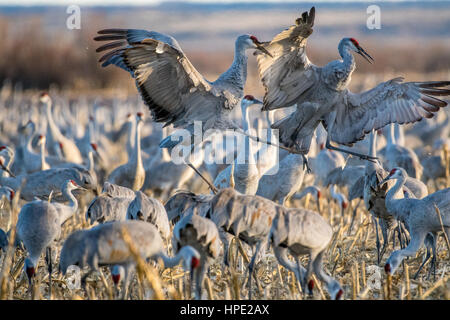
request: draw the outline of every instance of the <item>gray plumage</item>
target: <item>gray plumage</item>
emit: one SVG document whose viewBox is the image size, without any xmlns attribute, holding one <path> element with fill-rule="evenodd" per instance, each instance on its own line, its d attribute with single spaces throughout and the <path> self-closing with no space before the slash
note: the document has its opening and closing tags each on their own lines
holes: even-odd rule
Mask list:
<svg viewBox="0 0 450 320">
<path fill-rule="evenodd" d="M 90 224 L 94 224 L 95 222 L 102 223 L 109 221 L 122 221 L 126 220 L 128 207 L 133 200 L 132 198 L 113 197 L 103 194 L 93 199 L 86 212 L 86 219 Z"/>
<path fill-rule="evenodd" d="M 194 277 L 196 285 L 195 291 L 196 299 L 201 299 L 202 295 L 203 280 L 206 272 L 210 264 L 219 256 L 221 249 L 221 243 L 218 230 L 214 222 L 191 212 L 190 214 L 186 215 L 177 222 L 174 227 L 172 242 L 175 252 L 179 250 L 179 248 L 189 245 L 196 249 L 200 254 L 200 266 L 194 273 Z"/>
<path fill-rule="evenodd" d="M 388 141 L 383 155 L 385 160 L 385 166 L 388 168 L 400 167 L 404 168 L 410 177 L 420 180 L 422 175 L 423 168 L 417 156 L 413 150 L 397 143 L 396 142 L 394 134 L 394 128 L 399 125 L 391 124 L 388 133 Z"/>
<path fill-rule="evenodd" d="M 260 178 L 256 194 L 270 200 L 275 201 L 282 205 L 297 191 L 301 188 L 305 172 L 303 156 L 298 154 L 289 154 L 278 163 L 278 172 L 274 174 L 269 174 L 265 175 Z"/>
<path fill-rule="evenodd" d="M 310 292 L 313 286 L 309 281 L 313 270 L 319 280 L 323 281 L 327 285 L 327 289 L 332 299 L 340 299 L 343 293 L 341 286 L 336 280 L 324 272 L 322 262 L 323 256 L 332 238 L 333 234 L 332 228 L 324 218 L 314 211 L 303 209 L 289 209 L 277 213 L 273 221 L 269 236 L 269 241 L 273 245 L 276 257 L 280 264 L 294 273 L 302 285 L 304 293 L 306 290 L 307 282 Z M 305 254 L 309 254 L 309 263 L 307 269 L 303 268 L 299 263 L 298 257 Z M 296 258 L 297 263 L 295 264 L 288 259 L 286 253 L 288 252 Z"/>
<path fill-rule="evenodd" d="M 41 253 L 46 250 L 49 275 L 49 287 L 51 297 L 51 288 L 52 258 L 51 249 L 54 245 L 54 241 L 59 239 L 61 234 L 61 225 L 76 212 L 78 205 L 77 201 L 71 192 L 75 189 L 80 188 L 72 179 L 65 182 L 61 188 L 66 199 L 69 200 L 69 205 L 65 205 L 58 203 L 51 203 L 39 200 L 28 203 L 22 207 L 19 213 L 16 229 L 18 238 L 24 245 L 28 253 L 26 260 L 25 258 L 24 268 L 31 284 L 31 278 L 35 275 Z"/>
<path fill-rule="evenodd" d="M 97 182 L 88 170 L 80 168 L 53 168 L 51 169 L 37 172 L 27 175 L 22 175 L 15 177 L 0 178 L 0 183 L 10 187 L 16 191 L 21 187 L 22 183 L 24 183 L 23 188 L 21 188 L 20 197 L 25 200 L 29 201 L 37 197 L 41 198 L 48 197 L 51 192 L 61 192 L 61 187 L 66 180 L 73 180 L 82 187 L 89 190 L 96 190 Z"/>
<path fill-rule="evenodd" d="M 143 192 L 137 190 L 136 196 L 133 201 L 131 201 L 126 212 L 126 218 L 130 220 L 138 220 L 145 221 L 151 223 L 156 226 L 159 231 L 161 235 L 166 241 L 169 240 L 171 231 L 167 213 L 165 209 L 163 204 L 157 199 L 150 197 L 146 196 Z"/>
<path fill-rule="evenodd" d="M 202 121 L 203 134 L 206 130 L 214 128 L 222 130 L 239 128 L 231 119 L 231 111 L 237 105 L 242 97 L 247 75 L 247 58 L 244 52 L 248 49 L 256 49 L 265 50 L 254 36 L 246 35 L 239 36 L 235 43 L 235 54 L 233 62 L 229 69 L 225 72 L 214 82 L 210 82 L 201 75 L 190 62 L 175 39 L 170 36 L 152 31 L 129 29 L 107 29 L 98 31 L 99 36 L 93 38 L 98 41 L 112 41 L 98 48 L 97 52 L 111 50 L 100 58 L 100 63 L 104 61 L 103 66 L 114 64 L 130 72 L 136 80 L 136 85 L 145 103 L 149 108 L 155 121 L 162 122 L 166 125 L 172 124 L 176 127 L 183 127 L 193 131 L 193 121 Z"/>
<path fill-rule="evenodd" d="M 206 215 L 210 208 L 210 202 L 214 197 L 214 195 L 208 194 L 204 194 L 198 195 L 192 192 L 183 190 L 178 190 L 172 197 L 168 199 L 164 206 L 166 210 L 168 217 L 169 221 L 176 223 L 180 218 L 191 211 L 195 209 L 197 214 L 203 217 Z"/>
<path fill-rule="evenodd" d="M 386 208 L 395 217 L 404 222 L 410 232 L 411 239 L 409 244 L 405 249 L 394 251 L 387 261 L 385 267 L 385 271 L 389 273 L 394 274 L 400 264 L 405 257 L 414 256 L 423 244 L 425 239 L 430 232 L 435 234 L 441 231 L 443 226 L 448 238 L 450 235 L 450 188 L 443 189 L 429 195 L 422 199 L 405 198 L 401 199 L 395 199 L 405 182 L 407 176 L 406 171 L 402 168 L 398 167 L 391 170 L 390 174 L 383 180 L 385 181 L 393 179 L 397 180 L 394 186 L 390 188 L 386 196 Z M 435 210 L 435 206 L 439 209 L 442 220 L 442 226 Z"/>
<path fill-rule="evenodd" d="M 296 24 L 278 34 L 269 42 L 264 42 L 263 47 L 272 54 L 270 56 L 259 52 L 257 58 L 260 77 L 265 88 L 264 106 L 262 110 L 269 110 L 290 107 L 296 104 L 296 110 L 288 116 L 273 124 L 272 127 L 280 130 L 280 141 L 288 147 L 293 147 L 305 155 L 309 150 L 312 136 L 317 125 L 322 122 L 328 133 L 326 147 L 339 150 L 331 145 L 331 141 L 346 145 L 351 145 L 362 138 L 373 129 L 379 129 L 390 123 L 404 124 L 418 121 L 425 117 L 430 118 L 441 108 L 448 104 L 435 96 L 448 96 L 450 81 L 410 82 L 403 83 L 401 77 L 384 82 L 369 90 L 361 93 L 352 93 L 347 88 L 351 80 L 351 75 L 356 67 L 354 53 L 358 53 L 368 61 L 373 60 L 354 38 L 343 38 L 338 45 L 338 50 L 342 60 L 331 61 L 323 67 L 319 67 L 310 62 L 306 54 L 306 43 L 313 30 L 315 11 L 314 6 L 309 13 L 305 12 L 296 20 Z M 347 154 L 352 152 L 346 149 Z M 358 156 L 367 156 L 353 153 Z"/>
<path fill-rule="evenodd" d="M 70 265 L 77 265 L 81 268 L 89 265 L 90 271 L 83 277 L 82 282 L 91 273 L 96 270 L 101 266 L 111 266 L 118 265 L 127 268 L 135 268 L 136 262 L 128 246 L 123 237 L 122 230 L 125 229 L 138 252 L 143 259 L 162 259 L 165 267 L 172 267 L 178 264 L 183 260 L 183 265 L 186 270 L 190 270 L 199 264 L 200 254 L 193 248 L 188 246 L 183 248 L 173 257 L 168 257 L 165 252 L 162 238 L 155 226 L 147 222 L 133 220 L 117 221 L 104 223 L 87 230 L 78 230 L 71 234 L 64 243 L 60 256 L 60 269 L 64 275 Z M 125 279 L 125 287 L 127 288 L 130 279 Z"/>
<path fill-rule="evenodd" d="M 131 189 L 105 181 L 103 185 L 102 192 L 103 193 L 111 197 L 115 197 L 128 198 L 134 199 L 135 195 L 135 191 Z"/>
<path fill-rule="evenodd" d="M 265 198 L 255 195 L 244 195 L 231 188 L 226 188 L 219 191 L 211 201 L 211 208 L 207 215 L 219 228 L 239 238 L 252 247 L 253 253 L 249 266 L 249 299 L 252 295 L 251 282 L 253 275 L 254 267 L 257 258 L 266 245 L 268 236 L 273 219 L 277 213 L 283 210 L 283 207 Z M 227 257 L 228 247 L 228 243 L 222 238 L 224 242 L 224 256 Z"/>
</svg>

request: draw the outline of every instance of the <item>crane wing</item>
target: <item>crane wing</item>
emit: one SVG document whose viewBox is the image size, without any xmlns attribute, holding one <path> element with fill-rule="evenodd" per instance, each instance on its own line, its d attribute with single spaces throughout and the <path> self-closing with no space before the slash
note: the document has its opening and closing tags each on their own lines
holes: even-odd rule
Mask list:
<svg viewBox="0 0 450 320">
<path fill-rule="evenodd" d="M 315 71 L 317 67 L 310 62 L 306 54 L 306 44 L 308 36 L 312 35 L 315 15 L 315 9 L 313 6 L 310 11 L 302 13 L 302 16 L 296 20 L 296 24 L 283 31 L 277 35 L 269 42 L 262 43 L 262 46 L 271 53 L 272 57 L 266 54 L 260 52 L 256 52 L 259 72 L 260 77 L 265 89 L 264 103 L 263 110 L 270 110 L 292 106 L 297 99 L 311 88 L 318 79 Z"/>
<path fill-rule="evenodd" d="M 136 85 L 145 103 L 149 108 L 155 121 L 164 122 L 166 126 L 173 123 L 175 127 L 184 127 L 196 121 L 205 122 L 215 118 L 222 107 L 232 108 L 235 103 L 229 104 L 227 92 L 219 91 L 210 84 L 195 68 L 187 58 L 174 38 L 159 33 L 142 30 L 134 30 L 111 29 L 99 31 L 102 36 L 94 38 L 99 41 L 118 40 L 102 46 L 97 49 L 98 52 L 110 49 L 115 49 L 105 54 L 99 61 L 105 61 L 104 66 L 111 64 L 117 65 L 132 73 L 136 80 Z"/>
<path fill-rule="evenodd" d="M 365 92 L 354 94 L 347 90 L 342 93 L 341 98 L 336 105 L 336 116 L 331 133 L 331 140 L 344 145 L 350 145 L 359 140 L 363 139 L 364 135 L 368 133 L 373 129 L 377 130 L 390 123 L 397 123 L 401 124 L 419 121 L 423 118 L 431 118 L 441 108 L 447 106 L 447 102 L 440 100 L 435 96 L 446 96 L 450 95 L 450 88 L 444 88 L 450 86 L 450 81 L 416 82 L 402 82 L 404 78 L 395 78 L 380 84 L 374 88 Z M 324 125 L 328 132 L 329 124 L 330 115 L 324 121 Z"/>
</svg>

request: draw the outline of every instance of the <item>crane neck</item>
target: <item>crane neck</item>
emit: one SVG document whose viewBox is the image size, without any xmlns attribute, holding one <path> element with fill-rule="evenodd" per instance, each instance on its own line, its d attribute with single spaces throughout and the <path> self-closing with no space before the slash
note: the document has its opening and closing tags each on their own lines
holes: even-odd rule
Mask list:
<svg viewBox="0 0 450 320">
<path fill-rule="evenodd" d="M 253 150 L 252 143 L 250 140 L 249 136 L 245 135 L 244 138 L 244 144 L 243 148 L 245 148 L 240 152 L 244 157 L 244 159 L 238 156 L 237 159 L 241 158 L 240 160 L 241 160 L 238 164 L 245 164 L 243 165 L 255 164 L 254 158 L 254 154 Z M 243 130 L 249 134 L 251 134 L 250 130 L 248 129 L 250 128 L 249 123 L 248 108 L 249 106 L 244 103 L 241 103 L 242 118 L 242 122 Z"/>
<path fill-rule="evenodd" d="M 131 163 L 135 164 L 137 168 L 137 166 L 142 166 L 141 147 L 141 142 L 140 144 L 141 136 L 141 128 L 143 124 L 143 122 L 142 121 L 138 121 L 136 127 L 135 134 L 134 147 L 134 151 L 131 158 Z"/>
<path fill-rule="evenodd" d="M 395 138 L 395 128 L 393 123 L 392 122 L 389 126 L 389 130 L 387 132 L 387 144 L 390 145 L 394 145 L 396 143 Z"/>
<path fill-rule="evenodd" d="M 94 172 L 94 164 L 95 166 L 93 155 L 93 153 L 91 149 L 88 153 L 88 157 L 87 170 L 90 172 Z"/>
<path fill-rule="evenodd" d="M 69 210 L 64 210 L 61 214 L 60 219 L 62 225 L 67 219 L 68 219 L 77 211 L 78 207 L 78 202 L 74 195 L 73 196 L 72 191 L 73 190 L 69 189 L 68 184 L 67 184 L 62 191 L 63 196 L 70 202 L 67 206 Z"/>
<path fill-rule="evenodd" d="M 310 187 L 305 188 L 299 193 L 294 198 L 299 200 L 306 196 L 307 194 L 311 194 L 314 195 L 315 191 L 314 187 L 312 186 L 308 186 Z"/>
<path fill-rule="evenodd" d="M 397 208 L 400 203 L 403 199 L 403 193 L 402 195 L 403 186 L 407 178 L 402 176 L 396 179 L 396 182 L 393 187 L 390 188 L 386 195 L 385 201 L 386 205 L 386 209 L 387 209 L 389 213 L 394 214 L 398 217 L 398 216 L 402 211 Z"/>
<path fill-rule="evenodd" d="M 45 143 L 43 143 L 45 142 L 41 143 L 40 148 L 40 152 L 41 166 L 41 170 L 46 170 L 43 168 L 46 168 L 48 166 L 46 162 L 45 155 Z"/>
<path fill-rule="evenodd" d="M 47 103 L 46 101 L 46 113 L 48 125 L 52 136 L 52 139 L 57 140 L 61 140 L 61 137 L 62 135 L 55 123 L 53 118 L 52 111 L 52 104 L 49 100 Z"/>
<path fill-rule="evenodd" d="M 164 264 L 164 268 L 171 268 L 179 264 L 183 257 L 181 249 L 174 257 L 170 257 L 166 255 L 167 254 L 163 251 L 156 255 L 163 260 Z"/>
<path fill-rule="evenodd" d="M 342 63 L 344 67 L 345 70 L 350 73 L 355 69 L 355 60 L 352 51 L 348 45 L 343 41 L 341 41 L 338 46 L 338 50 L 340 55 L 341 56 L 343 61 Z"/>
<path fill-rule="evenodd" d="M 228 83 L 230 85 L 235 89 L 233 93 L 236 95 L 242 96 L 243 94 L 244 86 L 246 82 L 247 74 L 247 61 L 248 59 L 245 53 L 246 48 L 242 43 L 236 42 L 235 47 L 234 58 L 232 63 L 228 70 L 223 73 L 214 83 L 221 84 L 224 82 Z"/>
<path fill-rule="evenodd" d="M 136 125 L 134 121 L 130 121 L 128 124 L 128 135 L 127 148 L 130 153 L 134 150 L 135 144 L 136 129 Z"/>
<path fill-rule="evenodd" d="M 376 137 L 377 133 L 373 128 L 372 130 L 369 137 L 369 155 L 375 157 L 376 157 L 377 152 L 376 151 Z M 366 161 L 366 163 L 365 172 L 366 176 L 375 170 L 376 170 L 376 164 L 371 161 Z"/>
</svg>

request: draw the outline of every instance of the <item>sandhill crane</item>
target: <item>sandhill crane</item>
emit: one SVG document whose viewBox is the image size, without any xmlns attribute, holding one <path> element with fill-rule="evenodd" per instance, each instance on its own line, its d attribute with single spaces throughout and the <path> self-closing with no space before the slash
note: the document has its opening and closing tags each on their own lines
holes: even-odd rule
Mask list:
<svg viewBox="0 0 450 320">
<path fill-rule="evenodd" d="M 14 160 L 15 153 L 14 151 L 11 147 L 7 146 L 0 146 L 0 164 L 2 171 L 0 175 L 0 177 L 5 178 L 13 178 L 14 176 L 10 169 L 12 164 Z M 0 185 L 2 185 L 7 184 L 3 181 L 0 181 Z"/>
<path fill-rule="evenodd" d="M 214 186 L 220 189 L 230 187 L 231 180 L 234 180 L 234 188 L 241 193 L 246 194 L 256 194 L 258 187 L 258 183 L 260 176 L 255 158 L 255 154 L 254 147 L 248 136 L 244 136 L 244 144 L 239 147 L 238 155 L 233 164 L 231 164 L 225 169 L 219 173 L 214 181 Z M 251 95 L 247 95 L 241 100 L 242 126 L 244 131 L 249 132 L 248 108 L 253 105 L 262 104 L 262 102 L 256 99 Z"/>
<path fill-rule="evenodd" d="M 122 230 L 126 230 L 131 240 L 138 251 L 142 258 L 162 259 L 166 269 L 178 265 L 183 259 L 183 266 L 187 272 L 199 266 L 200 260 L 200 254 L 193 248 L 189 246 L 182 247 L 174 257 L 168 257 L 165 252 L 163 241 L 156 227 L 150 223 L 134 220 L 127 220 L 125 221 L 117 221 L 104 223 L 87 230 L 78 230 L 71 234 L 64 243 L 60 255 L 60 270 L 64 275 L 70 265 L 78 265 L 81 269 L 88 265 L 90 268 L 89 272 L 82 277 L 82 283 L 84 284 L 87 277 L 100 266 L 111 266 L 119 265 L 126 269 L 130 268 L 134 269 L 136 262 L 128 245 L 124 239 Z M 130 279 L 128 278 L 124 280 L 124 292 L 127 292 L 128 283 Z M 132 274 L 127 272 L 126 275 Z"/>
<path fill-rule="evenodd" d="M 333 184 L 330 188 L 330 194 L 333 199 L 338 203 L 340 208 L 341 208 L 341 219 L 343 219 L 345 210 L 348 206 L 348 202 L 349 204 L 347 197 L 343 194 L 336 191 L 336 186 L 334 185 Z"/>
<path fill-rule="evenodd" d="M 296 200 L 300 200 L 307 195 L 310 194 L 315 198 L 317 206 L 317 210 L 321 215 L 320 200 L 321 196 L 321 192 L 319 188 L 313 185 L 305 188 L 304 187 L 302 191 L 294 193 L 291 198 L 291 199 Z"/>
<path fill-rule="evenodd" d="M 190 209 L 194 210 L 195 208 L 197 214 L 203 217 L 205 217 L 210 208 L 210 201 L 215 197 L 212 194 L 198 195 L 192 192 L 183 190 L 178 190 L 172 197 L 168 199 L 164 206 L 166 210 L 168 217 L 169 221 L 173 221 L 175 223 Z"/>
<path fill-rule="evenodd" d="M 157 194 L 160 193 L 160 198 L 165 199 L 169 197 L 171 191 L 179 189 L 195 175 L 195 171 L 181 163 L 176 163 L 173 161 L 163 161 L 150 168 L 146 172 L 146 177 L 144 185 L 142 189 L 144 191 L 150 190 Z M 199 149 L 192 153 L 189 161 L 192 167 L 196 168 L 200 166 L 204 158 L 204 150 L 197 148 Z"/>
<path fill-rule="evenodd" d="M 378 263 L 380 263 L 388 244 L 389 235 L 393 229 L 397 227 L 397 222 L 391 214 L 387 211 L 385 203 L 385 198 L 388 187 L 388 184 L 379 184 L 389 173 L 378 163 L 367 162 L 364 176 L 359 178 L 349 190 L 349 200 L 351 201 L 358 197 L 363 198 L 367 210 L 372 214 L 373 220 L 375 226 Z M 408 178 L 404 188 L 414 193 L 415 197 L 420 199 L 428 194 L 426 186 L 421 182 L 416 179 Z M 369 155 L 376 157 L 376 141 L 377 133 L 374 129 L 370 135 L 370 140 Z M 377 217 L 380 221 L 383 238 L 383 246 L 381 249 L 378 233 L 378 228 Z"/>
<path fill-rule="evenodd" d="M 132 190 L 126 187 L 121 186 L 105 181 L 103 185 L 102 192 L 102 193 L 106 194 L 111 197 L 122 197 L 134 199 L 135 195 L 135 191 Z"/>
<path fill-rule="evenodd" d="M 167 213 L 165 209 L 163 204 L 157 199 L 150 197 L 146 196 L 143 192 L 137 191 L 134 199 L 128 206 L 126 214 L 126 218 L 132 220 L 138 220 L 145 221 L 151 223 L 156 226 L 161 235 L 164 240 L 169 240 L 171 231 Z"/>
<path fill-rule="evenodd" d="M 429 195 L 422 199 L 405 198 L 401 199 L 394 199 L 395 195 L 400 192 L 406 180 L 407 174 L 403 168 L 397 167 L 392 169 L 388 176 L 381 183 L 393 179 L 397 180 L 394 186 L 387 191 L 386 200 L 386 207 L 389 212 L 401 220 L 403 220 L 410 232 L 411 239 L 409 244 L 405 249 L 394 251 L 386 262 L 385 267 L 386 273 L 394 274 L 400 264 L 405 257 L 414 256 L 423 244 L 428 233 L 438 233 L 444 228 L 448 238 L 450 235 L 450 188 L 443 189 Z M 442 220 L 442 225 L 435 209 L 436 206 L 439 209 Z"/>
<path fill-rule="evenodd" d="M 434 96 L 450 96 L 449 81 L 410 82 L 404 83 L 400 77 L 382 83 L 370 90 L 357 94 L 350 92 L 347 88 L 351 80 L 351 75 L 356 68 L 353 53 L 358 53 L 369 62 L 373 59 L 354 38 L 343 38 L 338 45 L 338 50 L 342 60 L 335 60 L 322 67 L 312 64 L 306 54 L 307 39 L 313 32 L 315 10 L 313 6 L 309 12 L 304 12 L 292 26 L 278 34 L 271 41 L 260 44 L 271 54 L 256 52 L 260 77 L 265 88 L 265 93 L 263 110 L 269 110 L 290 107 L 296 104 L 296 110 L 285 118 L 273 124 L 273 128 L 279 129 L 280 140 L 285 146 L 292 147 L 304 154 L 308 153 L 315 128 L 321 121 L 328 133 L 326 144 L 327 148 L 349 153 L 364 159 L 373 159 L 365 155 L 332 146 L 331 141 L 346 145 L 351 145 L 362 138 L 373 129 L 379 129 L 390 123 L 409 123 L 432 117 L 441 108 L 448 104 Z"/>
<path fill-rule="evenodd" d="M 341 153 L 333 151 L 334 150 L 325 149 L 325 144 L 320 144 L 320 150 L 316 157 L 312 160 L 312 169 L 315 175 L 315 185 L 325 184 L 325 181 L 329 174 L 335 169 L 339 167 L 344 167 L 346 162 L 345 159 Z"/>
<path fill-rule="evenodd" d="M 198 72 L 185 55 L 177 41 L 173 37 L 153 31 L 130 29 L 107 29 L 98 31 L 99 36 L 95 37 L 96 41 L 114 41 L 97 48 L 97 53 L 114 48 L 99 59 L 103 67 L 113 64 L 126 70 L 136 79 L 136 85 L 145 103 L 149 108 L 155 121 L 163 122 L 167 125 L 172 124 L 176 127 L 183 127 L 193 133 L 194 121 L 202 121 L 202 135 L 209 129 L 240 129 L 238 125 L 231 120 L 231 111 L 239 102 L 242 97 L 247 75 L 247 57 L 245 53 L 247 49 L 254 49 L 261 50 L 269 54 L 254 35 L 241 35 L 236 39 L 234 60 L 229 69 L 213 82 L 208 81 Z M 161 146 L 166 147 L 173 146 L 171 139 L 166 139 Z"/>
<path fill-rule="evenodd" d="M 258 189 L 256 194 L 263 197 L 277 202 L 282 205 L 298 190 L 299 190 L 303 182 L 305 172 L 303 155 L 289 154 L 277 164 L 278 168 L 278 172 L 272 174 L 271 170 L 259 180 Z"/>
<path fill-rule="evenodd" d="M 438 189 L 436 180 L 440 178 L 446 178 L 446 172 L 445 157 L 441 154 L 442 155 L 429 156 L 422 160 L 422 164 L 424 168 L 426 168 L 423 172 L 423 179 L 426 183 L 431 180 L 435 183 L 436 189 Z"/>
<path fill-rule="evenodd" d="M 84 189 L 72 180 L 67 180 L 61 188 L 64 196 L 69 202 L 68 206 L 58 203 L 50 203 L 46 201 L 37 200 L 26 204 L 20 210 L 17 223 L 17 235 L 24 245 L 28 253 L 28 257 L 25 260 L 24 268 L 29 280 L 30 286 L 35 275 L 38 261 L 43 250 L 46 250 L 46 258 L 48 266 L 49 278 L 49 295 L 51 298 L 52 286 L 52 248 L 55 240 L 58 240 L 61 234 L 61 225 L 76 212 L 78 205 L 76 198 L 72 195 L 72 190 L 79 189 Z"/>
<path fill-rule="evenodd" d="M 386 164 L 386 168 L 400 167 L 404 168 L 410 177 L 415 178 L 420 180 L 423 172 L 423 168 L 417 156 L 413 150 L 396 143 L 394 129 L 399 124 L 390 124 L 390 127 L 388 131 L 388 139 L 387 145 L 384 152 L 384 157 Z"/>
<path fill-rule="evenodd" d="M 140 189 L 143 186 L 145 178 L 145 171 L 142 163 L 141 146 L 140 144 L 141 128 L 143 124 L 143 113 L 138 113 L 136 117 L 136 124 L 135 143 L 133 152 L 127 163 L 118 167 L 111 172 L 107 180 L 112 183 L 127 187 L 136 191 Z"/>
<path fill-rule="evenodd" d="M 239 238 L 252 247 L 253 251 L 253 255 L 248 267 L 249 273 L 249 297 L 251 300 L 252 292 L 251 282 L 257 257 L 267 244 L 267 239 L 273 219 L 277 213 L 285 208 L 265 198 L 255 195 L 244 195 L 231 188 L 226 188 L 220 190 L 211 201 L 209 210 L 206 217 L 214 221 L 217 227 Z M 228 249 L 228 244 L 226 240 L 222 238 L 224 245 L 224 256 L 227 257 Z"/>
<path fill-rule="evenodd" d="M 196 249 L 200 254 L 200 267 L 194 271 L 195 287 L 195 295 L 196 299 L 201 299 L 203 280 L 206 272 L 211 262 L 219 257 L 221 249 L 221 244 L 219 236 L 219 232 L 214 222 L 191 212 L 190 214 L 186 215 L 177 222 L 174 227 L 172 242 L 175 252 L 181 248 L 188 245 Z"/>
<path fill-rule="evenodd" d="M 361 165 L 352 166 L 347 163 L 345 166 L 341 166 L 331 170 L 325 178 L 323 182 L 324 186 L 335 185 L 341 187 L 351 187 L 359 178 L 364 176 L 365 166 Z"/>
<path fill-rule="evenodd" d="M 30 201 L 37 197 L 41 198 L 44 197 L 48 197 L 51 192 L 55 191 L 59 192 L 62 185 L 68 180 L 74 180 L 79 185 L 86 189 L 96 191 L 97 186 L 97 182 L 95 179 L 86 169 L 72 167 L 70 168 L 54 168 L 37 172 L 27 175 L 22 175 L 15 177 L 0 177 L 0 183 L 9 187 L 16 191 L 21 187 L 23 182 L 23 188 L 21 188 L 20 197 L 25 200 Z"/>
<path fill-rule="evenodd" d="M 81 164 L 83 160 L 80 152 L 74 141 L 63 136 L 53 119 L 52 112 L 52 101 L 50 97 L 47 93 L 42 93 L 39 100 L 46 108 L 46 114 L 48 126 L 48 130 L 47 135 L 49 150 L 52 150 L 55 155 L 56 153 L 55 149 L 55 144 L 58 142 L 62 143 L 63 148 L 62 152 L 65 159 L 70 162 Z"/>
<path fill-rule="evenodd" d="M 133 200 L 132 198 L 120 197 L 111 197 L 106 194 L 102 194 L 97 197 L 93 199 L 86 212 L 86 219 L 90 224 L 94 224 L 95 222 L 102 223 L 109 221 L 122 221 L 126 220 L 127 212 L 128 207 Z"/>
<path fill-rule="evenodd" d="M 32 146 L 32 142 L 35 130 L 35 124 L 30 120 L 25 126 L 25 130 L 29 130 L 30 134 L 27 139 L 23 149 L 23 165 L 26 172 L 30 173 L 43 170 L 46 170 L 50 168 L 50 166 L 47 162 L 45 152 L 46 139 L 44 135 L 39 135 L 37 144 L 40 148 L 40 152 L 39 154 L 33 151 Z"/>
<path fill-rule="evenodd" d="M 308 279 L 313 271 L 319 279 L 325 283 L 331 298 L 338 300 L 343 295 L 343 291 L 338 281 L 333 278 L 324 272 L 322 262 L 324 253 L 330 242 L 333 234 L 332 228 L 326 220 L 317 213 L 313 211 L 304 209 L 287 209 L 276 214 L 271 227 L 269 235 L 269 242 L 273 245 L 276 258 L 282 266 L 293 272 L 302 285 L 303 292 L 306 292 L 306 287 L 307 283 L 310 292 L 313 287 L 313 281 Z M 305 254 L 309 254 L 309 263 L 306 270 L 300 265 L 298 257 Z M 288 259 L 287 251 L 296 258 L 297 263 L 295 264 Z"/>
</svg>

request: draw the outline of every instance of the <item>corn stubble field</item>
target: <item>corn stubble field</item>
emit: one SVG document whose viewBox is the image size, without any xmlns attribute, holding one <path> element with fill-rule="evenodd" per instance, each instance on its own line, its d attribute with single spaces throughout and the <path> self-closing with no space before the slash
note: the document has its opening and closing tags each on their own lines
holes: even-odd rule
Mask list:
<svg viewBox="0 0 450 320">
<path fill-rule="evenodd" d="M 107 110 L 113 105 L 121 113 L 115 120 L 109 119 L 116 129 L 124 122 L 126 112 L 143 111 L 147 116 L 142 136 L 148 135 L 161 128 L 151 122 L 148 110 L 137 95 L 133 82 L 124 71 L 111 68 L 103 69 L 98 66 L 93 37 L 96 31 L 104 27 L 133 27 L 170 33 L 179 40 L 187 55 L 202 74 L 211 80 L 226 69 L 231 62 L 234 37 L 242 33 L 253 33 L 263 40 L 271 38 L 276 32 L 289 25 L 301 10 L 306 9 L 302 7 L 293 12 L 291 8 L 268 11 L 252 11 L 248 20 L 243 10 L 203 12 L 152 9 L 103 12 L 99 9 L 88 12 L 81 30 L 73 32 L 58 29 L 55 25 L 66 17 L 53 8 L 41 14 L 22 12 L 22 26 L 17 23 L 11 13 L 0 11 L 0 33 L 6 44 L 0 54 L 0 79 L 4 80 L 1 100 L 6 111 L 1 116 L 1 144 L 19 145 L 19 138 L 12 135 L 30 119 L 40 120 L 37 98 L 42 90 L 50 88 L 49 94 L 68 105 L 72 103 L 81 105 L 82 114 L 72 119 L 80 119 L 82 129 L 88 121 L 89 105 L 102 102 Z M 376 60 L 373 66 L 357 59 L 357 69 L 353 75 L 351 89 L 357 92 L 368 89 L 380 82 L 401 75 L 408 81 L 421 80 L 445 80 L 450 78 L 449 54 L 450 50 L 449 32 L 439 35 L 438 26 L 449 26 L 450 6 L 438 9 L 410 8 L 387 8 L 384 23 L 396 31 L 383 38 L 383 31 L 374 31 L 375 35 L 364 30 L 365 20 L 364 10 L 357 7 L 346 12 L 330 8 L 323 8 L 316 18 L 317 28 L 309 41 L 308 55 L 313 62 L 320 65 L 337 58 L 337 43 L 343 36 L 356 36 Z M 429 261 L 416 279 L 412 279 L 426 255 L 426 248 L 421 248 L 416 256 L 405 260 L 393 276 L 387 277 L 382 266 L 393 250 L 392 239 L 379 266 L 377 262 L 375 230 L 371 215 L 364 207 L 364 201 L 358 206 L 353 227 L 349 230 L 352 213 L 358 200 L 351 201 L 342 217 L 340 205 L 333 201 L 326 187 L 322 187 L 320 202 L 322 215 L 332 226 L 334 235 L 324 257 L 324 270 L 339 281 L 344 291 L 343 299 L 393 299 L 398 300 L 435 299 L 450 299 L 450 252 L 444 237 L 438 237 L 436 272 L 429 277 Z M 223 251 L 207 271 L 203 299 L 247 299 L 248 263 L 252 253 L 246 244 L 232 240 L 230 248 L 230 267 L 223 266 Z M 191 299 L 189 275 L 181 266 L 165 269 L 154 263 L 146 263 L 136 254 L 137 272 L 130 285 L 130 299 Z M 255 270 L 257 281 L 253 288 L 253 299 L 329 299 L 328 292 L 316 278 L 313 296 L 303 295 L 293 273 L 279 265 L 271 248 L 265 250 L 257 262 Z M 11 240 L 7 250 L 0 255 L 0 299 L 48 299 L 48 272 L 44 257 L 40 258 L 33 289 L 31 291 L 23 268 L 26 252 L 20 248 L 14 249 Z M 54 270 L 52 299 L 89 299 L 93 300 L 114 299 L 118 296 L 108 268 L 104 267 L 87 278 L 86 289 L 72 287 L 69 282 L 74 280 Z M 90 227 L 85 218 L 86 210 L 94 196 L 89 192 L 75 195 L 79 201 L 78 211 L 62 226 L 62 233 L 56 247 L 60 250 L 64 241 L 73 231 Z M 26 202 L 16 194 L 11 205 L 5 201 L 1 209 L 0 228 L 5 229 L 10 219 L 13 238 L 19 210 Z M 114 156 L 106 167 L 98 171 L 100 189 L 104 178 L 114 168 L 126 161 L 127 156 L 123 141 L 110 146 L 108 154 Z M 426 181 L 429 193 L 450 186 L 448 150 L 434 150 L 426 145 L 422 154 L 441 154 L 446 168 L 446 177 Z M 257 74 L 255 59 L 249 54 L 249 72 L 245 92 L 262 98 L 264 91 Z M 209 193 L 208 187 L 198 176 L 194 176 L 181 187 L 196 193 Z M 316 210 L 315 199 L 308 197 L 303 200 L 291 200 L 286 203 L 290 207 L 302 207 Z M 420 18 L 425 33 L 417 35 L 406 26 Z M 251 118 L 265 118 L 256 108 L 251 113 Z M 308 256 L 299 258 L 303 266 L 307 266 Z M 67 132 L 76 135 L 77 128 L 66 128 Z M 214 180 L 203 167 L 202 171 L 210 180 Z M 235 110 L 235 115 L 238 120 L 241 113 Z M 137 251 L 129 241 L 130 250 Z M 400 248 L 397 238 L 395 251 Z M 169 244 L 168 253 L 174 255 Z M 269 11 L 274 14 L 266 20 Z M 156 196 L 150 189 L 147 194 Z M 449 110 L 439 111 L 448 115 Z M 53 269 L 58 268 L 58 259 Z M 346 195 L 348 190 L 340 189 Z"/>
</svg>

